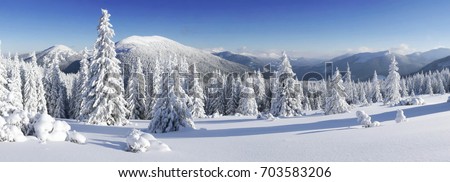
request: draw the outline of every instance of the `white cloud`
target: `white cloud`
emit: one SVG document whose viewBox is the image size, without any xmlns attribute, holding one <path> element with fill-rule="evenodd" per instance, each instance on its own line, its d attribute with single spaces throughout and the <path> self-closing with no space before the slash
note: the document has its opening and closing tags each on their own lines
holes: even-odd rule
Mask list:
<svg viewBox="0 0 450 182">
<path fill-rule="evenodd" d="M 391 51 L 391 52 L 404 55 L 409 54 L 417 51 L 416 50 L 416 49 L 410 47 L 408 44 L 403 43 L 399 45 L 400 46 L 390 48 L 389 51 Z"/>
<path fill-rule="evenodd" d="M 222 47 L 217 47 L 215 48 L 205 48 L 201 50 L 203 50 L 211 53 L 222 52 L 226 51 L 226 49 Z"/>
</svg>

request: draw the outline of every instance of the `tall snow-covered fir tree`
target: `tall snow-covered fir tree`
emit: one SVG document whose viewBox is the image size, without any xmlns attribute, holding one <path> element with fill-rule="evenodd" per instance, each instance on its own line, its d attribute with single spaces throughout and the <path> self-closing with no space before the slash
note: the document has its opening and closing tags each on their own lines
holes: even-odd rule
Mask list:
<svg viewBox="0 0 450 182">
<path fill-rule="evenodd" d="M 384 103 L 388 105 L 395 105 L 399 103 L 401 97 L 400 92 L 400 76 L 398 72 L 399 68 L 397 66 L 397 62 L 394 56 L 389 67 L 389 73 L 385 81 L 385 98 Z"/>
<path fill-rule="evenodd" d="M 78 118 L 80 115 L 81 106 L 83 99 L 87 94 L 87 86 L 89 67 L 89 60 L 88 62 L 89 57 L 87 48 L 85 48 L 82 53 L 83 54 L 83 58 L 80 62 L 80 69 L 76 78 L 78 78 L 73 82 L 72 93 L 72 101 L 71 114 L 72 118 Z M 79 89 L 74 89 L 74 88 L 78 88 Z"/>
<path fill-rule="evenodd" d="M 433 90 L 432 83 L 431 75 L 429 73 L 425 78 L 426 87 L 425 92 L 425 94 L 433 95 L 434 94 Z"/>
<path fill-rule="evenodd" d="M 405 79 L 401 79 L 401 83 L 400 81 L 401 85 L 400 84 L 401 92 L 401 97 L 407 97 L 409 96 L 408 91 L 406 84 L 406 83 Z"/>
<path fill-rule="evenodd" d="M 374 74 L 372 80 L 372 89 L 371 96 L 372 102 L 382 102 L 383 100 L 383 99 L 380 88 L 380 82 L 379 84 L 377 73 L 375 69 Z"/>
<path fill-rule="evenodd" d="M 137 63 L 132 66 L 132 71 L 129 79 L 128 88 L 128 95 L 127 99 L 128 105 L 128 109 L 130 112 L 129 119 L 145 119 L 146 105 L 145 103 L 146 99 L 146 83 L 142 68 L 142 64 L 139 58 L 138 60 L 137 58 L 136 62 Z"/>
<path fill-rule="evenodd" d="M 224 85 L 225 80 L 222 75 L 219 71 L 215 71 L 210 75 L 211 77 L 206 84 L 205 94 L 206 96 L 205 111 L 207 115 L 221 114 L 225 114 L 226 112 L 225 102 Z"/>
<path fill-rule="evenodd" d="M 102 9 L 102 16 L 98 28 L 98 37 L 94 48 L 94 52 L 90 66 L 89 77 L 87 88 L 87 94 L 82 105 L 80 120 L 92 124 L 121 125 L 125 125 L 129 123 L 128 119 L 126 117 L 130 111 L 126 107 L 126 101 L 124 98 L 124 92 L 122 74 L 121 76 L 120 62 L 116 57 L 115 44 L 112 40 L 114 33 L 112 26 L 109 21 L 110 15 L 107 10 Z"/>
<path fill-rule="evenodd" d="M 345 94 L 345 90 L 340 72 L 339 71 L 337 67 L 336 70 L 334 74 L 332 79 L 328 84 L 328 89 L 327 87 L 328 92 L 327 96 L 325 99 L 325 105 L 324 112 L 326 115 L 333 114 L 344 113 L 349 111 L 350 107 L 346 101 L 345 100 L 346 95 Z"/>
<path fill-rule="evenodd" d="M 12 101 L 12 105 L 19 109 L 23 109 L 23 105 L 22 88 L 22 82 L 20 72 L 19 61 L 19 57 L 17 53 L 16 53 L 11 61 L 12 61 L 12 63 L 9 72 L 8 88 L 11 93 L 13 97 Z"/>
<path fill-rule="evenodd" d="M 36 87 L 37 89 L 36 82 L 36 76 L 33 72 L 30 64 L 24 64 L 26 65 L 22 65 L 22 71 L 23 79 L 24 83 L 22 93 L 23 91 L 23 106 L 24 110 L 30 112 L 34 113 L 37 112 L 37 94 Z"/>
<path fill-rule="evenodd" d="M 175 131 L 178 131 L 184 128 L 196 128 L 192 118 L 191 112 L 188 107 L 186 99 L 188 99 L 187 95 L 184 91 L 181 85 L 179 72 L 173 68 L 173 60 L 169 60 L 165 65 L 165 75 L 160 83 L 161 92 L 157 98 L 156 102 L 152 109 L 153 114 L 151 115 L 153 116 L 148 128 L 150 132 L 155 133 L 163 133 Z"/>
<path fill-rule="evenodd" d="M 255 98 L 257 102 L 258 106 L 258 111 L 262 112 L 266 109 L 265 102 L 266 98 L 265 89 L 265 81 L 261 72 L 258 70 L 259 71 L 255 71 L 253 78 L 253 83 L 254 87 L 253 87 L 255 94 Z"/>
<path fill-rule="evenodd" d="M 295 97 L 295 86 L 296 82 L 294 79 L 295 74 L 292 70 L 292 66 L 290 64 L 289 59 L 285 52 L 283 52 L 281 60 L 282 60 L 281 64 L 277 72 L 277 81 L 276 93 L 274 93 L 275 97 L 272 99 L 271 108 L 271 113 L 275 116 L 281 116 L 285 117 L 301 115 L 301 108 L 297 107 L 299 106 L 298 102 L 302 102 Z"/>
<path fill-rule="evenodd" d="M 196 65 L 194 64 L 192 67 L 191 75 L 192 77 L 190 82 L 190 86 L 189 95 L 192 99 L 193 103 L 190 109 L 192 117 L 197 118 L 202 118 L 206 117 L 204 107 L 205 106 L 204 102 L 205 98 L 202 87 L 200 84 L 199 79 L 196 75 L 197 73 Z"/>
<path fill-rule="evenodd" d="M 228 98 L 227 99 L 225 115 L 234 115 L 237 111 L 237 109 L 239 105 L 241 89 L 241 84 L 240 77 L 234 78 L 234 76 L 232 76 L 229 84 L 227 84 L 229 92 Z"/>
<path fill-rule="evenodd" d="M 46 93 L 47 97 L 46 97 L 48 113 L 50 115 L 57 118 L 64 118 L 66 117 L 65 108 L 66 104 L 65 103 L 64 92 L 63 88 L 64 84 L 61 79 L 61 72 L 59 67 L 59 63 L 60 57 L 57 53 L 53 58 L 51 58 L 49 62 L 47 62 L 46 70 L 47 68 L 46 74 L 48 74 L 46 79 L 47 83 L 46 82 L 47 88 Z"/>
<path fill-rule="evenodd" d="M 157 98 L 160 93 L 161 89 L 160 87 L 162 79 L 162 77 L 161 77 L 163 69 L 160 63 L 162 60 L 161 61 L 161 56 L 160 53 L 158 57 L 154 62 L 154 64 L 152 68 L 152 73 L 148 72 L 147 79 L 147 94 L 146 99 L 147 97 L 146 104 L 146 118 L 151 120 L 152 118 L 152 109 L 156 103 Z"/>
<path fill-rule="evenodd" d="M 33 64 L 35 63 L 37 59 L 34 51 L 30 55 L 31 59 L 31 63 L 27 63 L 22 65 L 21 69 L 22 75 L 23 88 L 22 90 L 23 102 L 23 106 L 24 110 L 33 113 L 37 112 L 37 110 L 38 100 L 36 79 L 37 75 L 35 74 L 33 70 L 34 70 Z"/>
<path fill-rule="evenodd" d="M 347 96 L 346 95 L 346 99 L 347 103 L 352 104 L 356 104 L 357 100 L 355 99 L 358 98 L 354 89 L 354 85 L 352 80 L 351 77 L 351 72 L 350 67 L 348 61 L 347 63 L 347 70 L 344 76 L 343 83 L 344 81 L 345 92 Z"/>
<path fill-rule="evenodd" d="M 35 75 L 36 83 L 36 93 L 37 99 L 36 97 L 37 103 L 37 112 L 38 112 L 42 114 L 46 114 L 48 113 L 47 106 L 47 102 L 45 94 L 46 93 L 45 91 L 43 79 L 44 76 L 41 74 L 37 74 Z M 39 69 L 38 68 L 38 66 L 36 60 L 34 60 L 31 64 L 33 70 Z"/>
<path fill-rule="evenodd" d="M 243 115 L 257 115 L 258 113 L 258 106 L 255 97 L 255 93 L 252 86 L 253 81 L 248 81 L 251 79 L 248 74 L 249 73 L 245 73 L 244 78 L 243 86 L 241 90 L 239 95 L 240 99 L 239 100 L 238 107 L 235 112 L 242 114 Z"/>
</svg>

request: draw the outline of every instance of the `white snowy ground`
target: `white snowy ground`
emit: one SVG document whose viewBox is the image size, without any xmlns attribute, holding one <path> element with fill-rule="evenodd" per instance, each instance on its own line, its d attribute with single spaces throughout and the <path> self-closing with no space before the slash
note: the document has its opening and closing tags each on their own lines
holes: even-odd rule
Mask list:
<svg viewBox="0 0 450 182">
<path fill-rule="evenodd" d="M 155 137 L 171 147 L 171 152 L 150 151 L 143 153 L 134 153 L 123 151 L 126 147 L 125 138 L 133 127 L 113 127 L 86 125 L 72 121 L 68 121 L 73 129 L 85 135 L 88 139 L 87 144 L 81 145 L 68 142 L 49 142 L 42 144 L 35 139 L 31 139 L 23 143 L 0 143 L 0 161 L 450 161 L 450 103 L 446 103 L 448 95 L 422 96 L 428 104 L 421 106 L 409 106 L 389 107 L 378 104 L 366 107 L 357 107 L 349 113 L 325 116 L 318 111 L 313 111 L 302 117 L 281 119 L 273 121 L 257 120 L 253 117 L 224 117 L 216 119 L 200 119 L 196 120 L 197 131 L 187 131 L 163 134 L 156 134 Z M 364 128 L 357 126 L 355 112 L 362 109 L 372 117 L 372 121 L 381 121 L 381 127 L 371 128 Z M 397 109 L 403 109 L 405 114 L 408 118 L 408 122 L 397 124 L 394 120 Z M 135 121 L 136 128 L 144 129 L 148 126 L 148 121 Z"/>
</svg>

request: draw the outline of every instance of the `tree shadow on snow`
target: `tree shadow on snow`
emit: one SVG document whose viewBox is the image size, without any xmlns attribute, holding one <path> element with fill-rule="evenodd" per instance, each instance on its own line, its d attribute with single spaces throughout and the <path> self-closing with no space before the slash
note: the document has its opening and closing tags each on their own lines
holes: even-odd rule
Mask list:
<svg viewBox="0 0 450 182">
<path fill-rule="evenodd" d="M 229 120 L 203 120 L 195 121 L 195 123 L 210 124 L 217 124 L 234 123 L 240 123 L 254 121 L 258 120 L 256 119 L 234 119 L 236 118 Z"/>
<path fill-rule="evenodd" d="M 88 144 L 92 144 L 97 145 L 104 147 L 113 149 L 118 150 L 125 150 L 127 145 L 125 142 L 112 141 L 97 139 L 91 139 L 93 140 L 89 140 Z"/>
<path fill-rule="evenodd" d="M 445 102 L 443 103 L 436 104 L 430 105 L 425 105 L 417 107 L 410 108 L 406 108 L 402 109 L 404 113 L 407 118 L 411 118 L 421 116 L 438 113 L 442 112 L 446 112 L 450 111 L 450 103 Z M 395 120 L 396 115 L 397 111 L 389 111 L 391 112 L 387 112 L 378 114 L 370 115 L 372 119 L 372 121 L 378 121 L 380 122 L 391 121 Z"/>
<path fill-rule="evenodd" d="M 70 123 L 72 131 L 73 130 L 75 130 L 82 133 L 90 133 L 101 134 L 119 136 L 127 136 L 131 131 L 133 129 L 128 126 L 108 126 L 92 125 L 81 123 Z"/>
<path fill-rule="evenodd" d="M 306 134 L 322 132 L 350 129 L 351 126 L 357 125 L 356 116 L 353 118 L 336 119 L 320 121 L 312 123 L 304 123 L 284 125 L 275 126 L 259 127 L 237 128 L 224 129 L 208 130 L 204 129 L 191 131 L 177 132 L 161 134 L 155 134 L 159 138 L 193 138 L 216 137 L 229 137 L 240 136 L 259 135 L 280 133 L 306 131 L 300 134 Z M 440 103 L 442 104 L 427 105 L 416 107 L 403 109 L 405 116 L 409 118 L 427 115 L 442 112 L 450 112 L 450 103 Z M 385 122 L 394 120 L 396 116 L 396 111 L 391 111 L 383 113 L 371 115 L 373 121 Z"/>
</svg>

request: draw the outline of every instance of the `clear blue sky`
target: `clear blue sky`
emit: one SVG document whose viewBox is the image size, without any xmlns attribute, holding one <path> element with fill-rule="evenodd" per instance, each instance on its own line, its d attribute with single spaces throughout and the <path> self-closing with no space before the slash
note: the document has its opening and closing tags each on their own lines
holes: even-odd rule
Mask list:
<svg viewBox="0 0 450 182">
<path fill-rule="evenodd" d="M 224 48 L 228 50 L 236 50 L 244 46 L 253 50 L 287 50 L 305 52 L 317 52 L 325 54 L 349 49 L 376 50 L 386 49 L 404 44 L 410 49 L 419 50 L 426 50 L 441 46 L 450 47 L 450 1 L 425 0 L 419 1 L 409 0 L 267 0 L 131 0 L 1 0 L 0 5 L 0 39 L 2 43 L 3 52 L 28 52 L 34 50 L 39 51 L 56 44 L 63 44 L 78 50 L 86 46 L 91 48 L 95 41 L 98 19 L 101 13 L 100 8 L 107 8 L 112 15 L 111 21 L 116 32 L 115 41 L 133 35 L 160 35 L 197 48 Z"/>
</svg>

